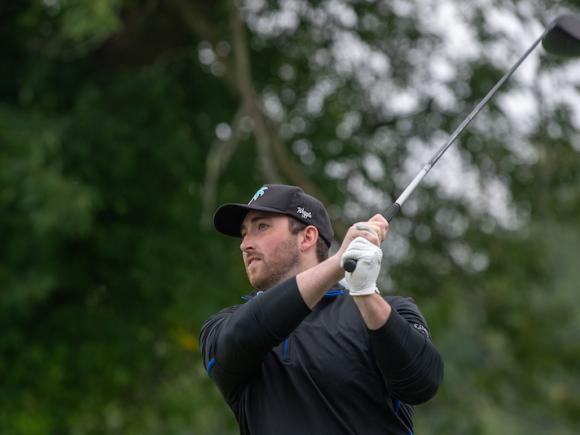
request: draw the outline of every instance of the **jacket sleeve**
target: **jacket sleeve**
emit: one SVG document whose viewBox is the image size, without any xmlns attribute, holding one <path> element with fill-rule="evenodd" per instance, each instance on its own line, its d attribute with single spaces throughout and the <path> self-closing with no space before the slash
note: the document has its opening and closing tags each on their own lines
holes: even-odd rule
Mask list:
<svg viewBox="0 0 580 435">
<path fill-rule="evenodd" d="M 390 390 L 395 398 L 409 404 L 414 405 L 425 402 L 434 396 L 443 378 L 443 361 L 439 353 L 431 341 L 430 334 L 425 320 L 414 303 L 409 298 L 394 298 L 387 301 L 391 304 L 392 310 L 386 324 L 377 330 L 369 330 L 370 341 L 372 350 L 375 355 L 377 363 Z"/>
<path fill-rule="evenodd" d="M 200 339 L 204 365 L 208 373 L 220 389 L 226 400 L 230 402 L 239 387 L 243 386 L 251 377 L 257 373 L 266 354 L 288 336 L 311 311 L 304 302 L 299 292 L 295 276 L 258 295 L 243 305 L 225 309 L 207 320 L 202 327 Z"/>
</svg>

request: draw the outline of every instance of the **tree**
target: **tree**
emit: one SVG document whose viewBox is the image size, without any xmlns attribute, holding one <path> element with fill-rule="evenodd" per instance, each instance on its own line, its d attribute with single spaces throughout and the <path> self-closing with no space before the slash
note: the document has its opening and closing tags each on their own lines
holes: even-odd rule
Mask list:
<svg viewBox="0 0 580 435">
<path fill-rule="evenodd" d="M 43 0 L 0 5 L 3 48 L 0 72 L 0 230 L 2 234 L 0 280 L 1 363 L 0 434 L 79 433 L 236 433 L 234 419 L 202 369 L 196 337 L 205 317 L 248 292 L 235 243 L 213 233 L 210 214 L 219 202 L 243 200 L 264 182 L 280 181 L 300 185 L 327 203 L 339 235 L 349 223 L 386 208 L 428 156 L 500 76 L 552 16 L 544 2 L 463 4 L 342 1 L 229 2 L 105 0 Z M 414 296 L 426 316 L 446 362 L 446 382 L 437 398 L 417 413 L 419 433 L 546 433 L 572 434 L 579 425 L 576 362 L 580 352 L 574 341 L 580 329 L 574 295 L 578 280 L 579 201 L 578 62 L 561 62 L 538 52 L 480 116 L 393 221 L 385 252 L 384 289 Z"/>
</svg>

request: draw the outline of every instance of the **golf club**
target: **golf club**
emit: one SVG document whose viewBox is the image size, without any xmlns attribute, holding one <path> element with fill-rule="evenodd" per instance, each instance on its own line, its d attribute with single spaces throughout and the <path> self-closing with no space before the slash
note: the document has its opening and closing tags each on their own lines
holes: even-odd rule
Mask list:
<svg viewBox="0 0 580 435">
<path fill-rule="evenodd" d="M 550 24 L 545 31 L 517 61 L 511 68 L 495 85 L 475 107 L 453 132 L 447 141 L 431 158 L 409 184 L 393 204 L 383 214 L 388 222 L 397 214 L 406 200 L 422 180 L 473 119 L 497 92 L 500 88 L 511 76 L 520 65 L 541 41 L 545 50 L 552 54 L 564 57 L 573 57 L 580 56 L 580 20 L 572 15 L 561 15 Z M 353 272 L 356 268 L 356 260 L 351 259 L 344 262 L 344 271 Z"/>
</svg>

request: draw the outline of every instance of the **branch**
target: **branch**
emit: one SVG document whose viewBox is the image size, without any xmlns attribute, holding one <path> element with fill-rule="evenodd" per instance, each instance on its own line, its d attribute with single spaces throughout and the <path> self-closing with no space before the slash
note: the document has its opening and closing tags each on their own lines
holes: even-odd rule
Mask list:
<svg viewBox="0 0 580 435">
<path fill-rule="evenodd" d="M 171 0 L 174 6 L 177 10 L 179 16 L 184 22 L 190 31 L 195 34 L 201 39 L 210 42 L 217 42 L 218 38 L 213 29 L 209 24 L 202 16 L 203 14 L 197 10 L 192 1 L 182 0 Z"/>
<path fill-rule="evenodd" d="M 203 186 L 202 209 L 200 220 L 200 226 L 204 229 L 211 227 L 211 220 L 212 212 L 215 207 L 216 194 L 219 178 L 225 168 L 230 160 L 239 142 L 241 134 L 241 123 L 244 113 L 240 106 L 232 122 L 232 134 L 227 140 L 223 141 L 216 140 L 212 144 L 206 158 L 206 174 Z"/>
<path fill-rule="evenodd" d="M 267 126 L 267 120 L 262 109 L 261 104 L 252 84 L 249 52 L 247 44 L 245 31 L 238 7 L 236 5 L 234 0 L 230 0 L 230 7 L 232 39 L 232 44 L 237 82 L 241 94 L 243 105 L 250 117 L 254 120 L 256 143 L 258 148 L 261 168 L 267 181 L 271 183 L 280 182 L 281 178 L 279 174 L 274 160 L 272 156 L 271 149 L 270 139 Z"/>
<path fill-rule="evenodd" d="M 214 205 L 219 176 L 231 158 L 239 139 L 240 128 L 239 124 L 243 113 L 254 121 L 254 131 L 261 169 L 267 182 L 281 182 L 280 169 L 291 183 L 301 187 L 328 204 L 320 190 L 307 176 L 283 143 L 278 133 L 278 128 L 265 112 L 252 83 L 250 57 L 244 25 L 235 0 L 229 0 L 233 63 L 228 59 L 221 59 L 225 66 L 224 80 L 231 90 L 241 98 L 241 105 L 232 124 L 232 136 L 225 142 L 214 142 L 208 152 L 201 225 L 207 228 L 208 222 L 207 217 Z M 171 0 L 179 15 L 188 29 L 200 39 L 206 41 L 215 47 L 218 42 L 218 37 L 200 11 L 188 0 Z M 335 230 L 340 236 L 346 232 L 345 226 L 335 221 Z"/>
<path fill-rule="evenodd" d="M 291 183 L 301 187 L 327 204 L 328 202 L 320 190 L 308 177 L 286 148 L 278 133 L 278 128 L 265 112 L 256 94 L 252 84 L 249 55 L 242 21 L 234 0 L 230 2 L 231 8 L 234 57 L 237 77 L 245 107 L 255 123 L 255 134 L 263 171 L 269 182 L 281 179 L 276 168 L 280 168 Z M 335 229 L 338 235 L 342 237 L 346 232 L 346 227 L 335 220 Z M 274 153 L 272 157 L 272 149 Z"/>
<path fill-rule="evenodd" d="M 280 138 L 278 126 L 271 120 L 268 124 L 268 128 L 277 161 L 281 169 L 290 182 L 302 188 L 320 200 L 324 204 L 328 205 L 329 201 L 315 183 L 314 184 L 304 172 L 300 164 L 297 163 L 295 158 L 288 150 Z M 348 228 L 340 219 L 339 221 L 340 216 L 335 216 L 332 220 L 335 232 L 339 239 L 342 239 L 346 233 Z"/>
<path fill-rule="evenodd" d="M 232 48 L 234 58 L 233 63 L 227 58 L 220 59 L 225 65 L 224 79 L 230 90 L 241 97 L 244 110 L 254 121 L 256 142 L 260 163 L 265 179 L 269 182 L 280 182 L 281 178 L 271 155 L 268 132 L 258 98 L 252 85 L 249 53 L 244 29 L 239 10 L 234 0 L 229 0 Z M 190 32 L 200 39 L 206 41 L 215 48 L 218 42 L 218 37 L 200 11 L 194 6 L 193 2 L 185 0 L 171 0 L 180 17 Z"/>
<path fill-rule="evenodd" d="M 183 0 L 170 0 L 176 10 L 178 16 L 183 22 L 188 30 L 200 40 L 208 42 L 214 49 L 213 51 L 219 56 L 218 51 L 215 49 L 220 39 L 202 13 L 194 6 L 193 1 Z M 223 78 L 226 84 L 231 91 L 236 94 L 240 95 L 240 90 L 232 72 L 234 68 L 231 61 L 226 57 L 220 56 L 220 60 L 224 65 L 224 71 Z"/>
</svg>

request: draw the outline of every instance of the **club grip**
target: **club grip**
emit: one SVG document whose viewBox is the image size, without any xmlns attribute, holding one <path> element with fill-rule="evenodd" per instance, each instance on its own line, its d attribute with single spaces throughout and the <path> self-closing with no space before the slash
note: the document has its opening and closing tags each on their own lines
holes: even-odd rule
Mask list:
<svg viewBox="0 0 580 435">
<path fill-rule="evenodd" d="M 389 206 L 389 207 L 384 214 L 385 219 L 389 222 L 390 222 L 395 215 L 400 211 L 401 207 L 397 202 L 396 202 Z"/>
<path fill-rule="evenodd" d="M 343 267 L 346 272 L 350 272 L 352 273 L 356 269 L 357 261 L 354 259 L 349 259 L 345 261 Z"/>
<path fill-rule="evenodd" d="M 400 211 L 401 207 L 396 201 L 388 208 L 384 214 L 385 219 L 390 222 L 395 215 Z M 343 269 L 347 272 L 351 273 L 355 271 L 357 263 L 357 260 L 353 259 L 349 259 L 344 262 Z"/>
</svg>

